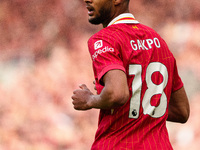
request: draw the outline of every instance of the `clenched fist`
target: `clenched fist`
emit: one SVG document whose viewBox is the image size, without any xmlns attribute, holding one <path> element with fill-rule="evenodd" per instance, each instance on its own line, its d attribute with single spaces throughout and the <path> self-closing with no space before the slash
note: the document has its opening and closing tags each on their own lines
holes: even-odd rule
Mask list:
<svg viewBox="0 0 200 150">
<path fill-rule="evenodd" d="M 93 108 L 90 105 L 92 100 L 92 96 L 94 95 L 87 87 L 85 84 L 82 84 L 78 87 L 81 89 L 77 89 L 73 91 L 72 100 L 73 100 L 72 103 L 74 105 L 74 109 L 79 110 L 87 110 Z"/>
</svg>

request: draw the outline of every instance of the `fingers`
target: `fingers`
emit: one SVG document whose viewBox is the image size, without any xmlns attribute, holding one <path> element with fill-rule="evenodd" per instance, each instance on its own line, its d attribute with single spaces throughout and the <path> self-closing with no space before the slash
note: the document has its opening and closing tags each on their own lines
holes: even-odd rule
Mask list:
<svg viewBox="0 0 200 150">
<path fill-rule="evenodd" d="M 73 95 L 70 97 L 74 100 L 76 100 L 78 96 L 79 97 L 80 97 L 84 95 L 84 94 L 83 90 L 90 91 L 85 84 L 80 84 L 79 87 L 81 89 L 77 89 L 73 91 Z"/>
<path fill-rule="evenodd" d="M 89 90 L 87 86 L 85 84 L 81 84 L 80 83 L 79 88 L 83 90 L 83 89 L 88 90 Z M 97 91 L 96 87 L 95 83 L 96 85 L 96 81 L 93 81 L 95 91 L 96 89 Z"/>
<path fill-rule="evenodd" d="M 72 104 L 74 105 L 74 109 L 77 110 L 86 110 L 91 109 L 89 105 L 88 106 L 88 101 L 90 100 L 92 93 L 87 87 L 85 84 L 82 84 L 78 87 L 80 87 L 80 89 L 77 89 L 73 91 L 73 95 L 71 96 L 72 100 Z"/>
<path fill-rule="evenodd" d="M 76 92 L 77 91 L 74 91 L 72 96 L 71 97 L 73 101 L 76 99 L 76 94 L 75 96 Z"/>
<path fill-rule="evenodd" d="M 88 90 L 87 86 L 84 84 L 82 84 L 78 86 L 82 89 L 84 89 Z"/>
</svg>

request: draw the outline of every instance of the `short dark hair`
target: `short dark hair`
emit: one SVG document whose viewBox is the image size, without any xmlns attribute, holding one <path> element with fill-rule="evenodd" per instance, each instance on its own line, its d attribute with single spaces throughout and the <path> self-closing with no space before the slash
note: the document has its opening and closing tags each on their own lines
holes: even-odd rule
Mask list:
<svg viewBox="0 0 200 150">
<path fill-rule="evenodd" d="M 131 1 L 129 0 L 124 0 L 128 3 Z"/>
<path fill-rule="evenodd" d="M 131 0 L 125 0 L 125 1 L 127 4 L 128 5 L 130 1 Z"/>
</svg>

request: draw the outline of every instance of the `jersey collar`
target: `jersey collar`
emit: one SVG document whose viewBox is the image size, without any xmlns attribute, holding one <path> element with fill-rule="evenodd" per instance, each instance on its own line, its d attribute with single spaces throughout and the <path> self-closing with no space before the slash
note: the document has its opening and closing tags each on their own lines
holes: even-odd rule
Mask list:
<svg viewBox="0 0 200 150">
<path fill-rule="evenodd" d="M 131 13 L 125 13 L 121 14 L 112 20 L 108 25 L 109 26 L 115 24 L 125 23 L 126 24 L 138 24 L 139 23 L 134 17 Z"/>
</svg>

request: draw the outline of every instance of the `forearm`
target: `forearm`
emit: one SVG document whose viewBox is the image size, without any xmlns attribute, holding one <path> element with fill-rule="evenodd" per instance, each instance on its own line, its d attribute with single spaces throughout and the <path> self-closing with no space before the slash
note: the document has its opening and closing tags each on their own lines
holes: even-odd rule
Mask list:
<svg viewBox="0 0 200 150">
<path fill-rule="evenodd" d="M 110 71 L 104 75 L 104 84 L 105 84 L 103 89 L 99 95 L 95 95 L 89 90 L 85 84 L 79 85 L 80 89 L 75 90 L 73 93 L 72 97 L 73 101 L 72 102 L 74 106 L 74 109 L 79 110 L 87 110 L 92 108 L 103 109 L 112 109 L 121 106 L 126 103 L 129 98 L 129 88 L 128 88 L 126 76 L 124 72 L 120 70 L 114 70 Z"/>
<path fill-rule="evenodd" d="M 126 103 L 129 98 L 129 88 L 128 88 L 126 75 L 123 71 L 119 70 L 111 70 L 104 75 L 103 80 L 104 84 L 104 88 L 103 89 L 99 95 L 92 95 L 91 100 L 88 104 L 92 107 L 90 108 L 107 109 L 112 109 L 121 106 Z"/>
<path fill-rule="evenodd" d="M 189 117 L 190 111 L 188 99 L 186 94 L 185 91 L 184 87 L 183 87 L 177 91 L 173 93 L 172 92 L 171 98 L 169 103 L 168 112 L 168 118 L 167 120 L 169 121 L 183 123 L 187 122 L 187 121 Z"/>
<path fill-rule="evenodd" d="M 127 98 L 128 98 L 126 94 L 121 94 L 123 93 L 117 94 L 117 93 L 112 91 L 105 87 L 104 88 L 100 94 L 101 95 L 92 95 L 88 105 L 92 108 L 103 109 L 111 109 L 122 106 L 127 100 Z"/>
<path fill-rule="evenodd" d="M 182 114 L 182 112 L 178 109 L 175 107 L 171 108 L 173 107 L 169 107 L 169 109 L 167 121 L 175 122 L 180 123 L 185 123 L 186 122 L 188 117 L 186 117 L 187 115 Z"/>
</svg>

